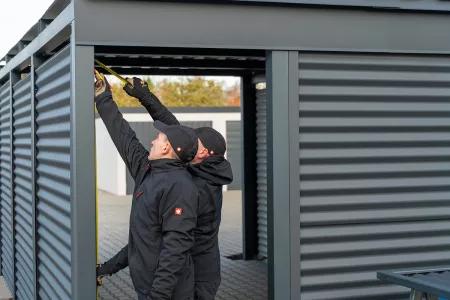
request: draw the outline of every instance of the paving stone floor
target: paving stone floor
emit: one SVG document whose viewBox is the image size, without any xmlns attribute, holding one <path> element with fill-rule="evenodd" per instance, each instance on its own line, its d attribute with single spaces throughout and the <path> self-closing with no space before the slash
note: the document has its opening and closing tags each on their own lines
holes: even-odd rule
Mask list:
<svg viewBox="0 0 450 300">
<path fill-rule="evenodd" d="M 263 261 L 253 261 L 231 260 L 225 257 L 242 252 L 242 220 L 241 197 L 240 191 L 229 191 L 224 193 L 224 200 L 222 222 L 219 238 L 222 260 L 222 283 L 215 299 L 221 300 L 236 299 L 254 299 L 263 300 L 267 299 L 267 264 Z M 127 243 L 128 233 L 128 225 L 131 200 L 129 196 L 120 197 L 99 191 L 99 261 L 103 262 L 113 256 Z M 120 299 L 137 299 L 129 276 L 128 267 L 111 277 L 103 278 L 104 285 L 98 289 L 99 300 Z"/>
</svg>

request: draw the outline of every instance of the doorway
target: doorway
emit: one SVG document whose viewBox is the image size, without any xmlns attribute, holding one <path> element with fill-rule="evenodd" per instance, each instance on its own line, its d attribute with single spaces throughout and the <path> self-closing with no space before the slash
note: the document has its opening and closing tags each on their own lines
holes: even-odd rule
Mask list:
<svg viewBox="0 0 450 300">
<path fill-rule="evenodd" d="M 227 150 L 226 157 L 232 165 L 234 181 L 224 188 L 222 220 L 219 236 L 222 268 L 221 272 L 222 280 L 216 299 L 267 299 L 267 265 L 264 255 L 245 257 L 246 240 L 243 235 L 250 220 L 254 227 L 265 223 L 263 213 L 259 213 L 259 220 L 254 218 L 248 219 L 246 215 L 244 194 L 244 167 L 244 135 L 242 106 L 220 112 L 206 111 L 212 107 L 204 107 L 202 112 L 197 112 L 191 107 L 170 108 L 172 113 L 176 114 L 182 124 L 193 127 L 209 126 L 214 127 L 217 122 L 223 127 L 220 131 L 227 141 Z M 123 47 L 103 47 L 96 47 L 96 58 L 120 74 L 134 74 L 141 77 L 157 75 L 176 76 L 190 75 L 195 76 L 234 76 L 240 78 L 252 76 L 256 73 L 265 72 L 265 52 L 252 51 L 256 55 L 246 57 L 246 64 L 239 63 L 249 52 L 228 53 L 229 59 L 221 49 L 217 54 L 213 50 L 197 49 L 179 50 L 190 52 L 174 59 L 174 55 L 161 56 L 167 61 L 161 64 L 171 65 L 173 68 L 157 68 L 151 65 L 153 53 L 157 50 L 139 47 L 127 49 L 127 53 L 143 57 L 143 65 L 139 67 L 127 68 L 127 60 L 122 53 Z M 105 163 L 109 165 L 108 180 L 99 179 L 99 216 L 99 261 L 103 262 L 111 257 L 127 243 L 128 233 L 128 220 L 131 203 L 131 193 L 133 189 L 133 183 L 127 171 L 120 163 L 120 158 L 113 156 L 113 163 L 103 161 L 103 166 L 98 164 L 102 159 L 97 159 L 99 174 Z M 135 294 L 127 267 L 113 276 L 103 279 L 104 285 L 98 289 L 99 299 L 134 299 Z M 152 120 L 144 109 L 120 107 L 120 110 L 144 145 L 149 145 L 156 133 L 152 125 Z M 97 136 L 97 146 L 108 146 L 107 133 L 102 127 L 102 119 L 96 118 L 96 132 L 103 132 L 103 137 Z M 191 63 L 195 58 L 202 62 L 200 70 L 193 67 L 188 70 L 181 68 L 175 64 L 184 65 L 183 58 Z M 241 102 L 255 103 L 256 92 L 250 97 L 241 90 Z M 251 199 L 253 207 L 257 211 L 257 199 Z M 113 172 L 110 166 L 115 164 L 118 172 Z M 212 64 L 205 69 L 205 60 Z M 254 236 L 252 240 L 258 242 L 258 236 Z M 210 118 L 199 117 L 202 113 Z M 228 65 L 224 64 L 223 60 L 229 61 Z M 159 48 L 159 56 L 163 50 Z M 137 66 L 135 62 L 129 65 Z M 121 59 L 114 60 L 114 56 Z M 113 187 L 102 188 L 108 185 Z"/>
</svg>

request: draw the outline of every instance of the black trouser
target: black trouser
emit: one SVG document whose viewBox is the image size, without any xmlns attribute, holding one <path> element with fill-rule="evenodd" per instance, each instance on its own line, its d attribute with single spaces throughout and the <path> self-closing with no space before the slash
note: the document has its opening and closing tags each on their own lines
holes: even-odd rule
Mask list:
<svg viewBox="0 0 450 300">
<path fill-rule="evenodd" d="M 137 293 L 138 299 L 136 300 L 148 300 L 151 299 L 141 294 Z M 191 297 L 187 298 L 184 300 L 193 300 L 193 298 Z"/>
<path fill-rule="evenodd" d="M 136 299 L 141 300 L 148 300 L 149 298 L 139 293 L 137 293 L 138 298 Z"/>
</svg>

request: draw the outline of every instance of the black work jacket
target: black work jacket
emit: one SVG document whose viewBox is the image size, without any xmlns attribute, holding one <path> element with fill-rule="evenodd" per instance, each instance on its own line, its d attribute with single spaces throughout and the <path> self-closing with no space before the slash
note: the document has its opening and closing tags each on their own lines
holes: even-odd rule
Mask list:
<svg viewBox="0 0 450 300">
<path fill-rule="evenodd" d="M 194 274 L 192 258 L 189 251 L 194 243 L 194 231 L 196 227 L 199 193 L 193 182 L 192 177 L 181 161 L 172 159 L 148 160 L 149 152 L 141 145 L 132 129 L 119 111 L 111 96 L 105 96 L 96 100 L 98 111 L 117 149 L 135 182 L 135 188 L 133 196 L 130 217 L 129 240 L 127 245 L 107 263 L 112 274 L 129 265 L 131 278 L 136 291 L 152 300 L 161 299 L 170 299 L 179 300 L 192 299 L 194 292 Z"/>
<path fill-rule="evenodd" d="M 222 205 L 223 195 L 223 186 L 231 183 L 233 179 L 232 169 L 230 163 L 222 156 L 213 155 L 203 160 L 200 164 L 188 165 L 188 171 L 193 177 L 195 184 L 199 191 L 200 195 L 197 225 L 195 229 L 195 240 L 194 245 L 191 250 L 192 257 L 194 261 L 195 277 L 195 300 L 214 300 L 221 282 L 221 265 L 218 235 L 221 222 Z M 154 120 L 158 120 L 168 125 L 179 124 L 176 118 L 159 100 L 156 96 L 152 95 L 145 101 L 151 104 L 144 106 Z"/>
</svg>

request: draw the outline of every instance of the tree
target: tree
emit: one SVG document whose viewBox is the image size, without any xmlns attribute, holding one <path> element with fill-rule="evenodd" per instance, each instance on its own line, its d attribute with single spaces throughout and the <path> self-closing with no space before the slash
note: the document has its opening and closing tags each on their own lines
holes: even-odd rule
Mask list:
<svg viewBox="0 0 450 300">
<path fill-rule="evenodd" d="M 153 91 L 155 89 L 155 85 L 152 80 L 151 80 L 149 76 L 147 76 L 142 79 L 142 80 L 146 81 L 150 90 Z"/>
<path fill-rule="evenodd" d="M 123 89 L 124 84 L 111 84 L 111 89 L 114 101 L 116 102 L 119 107 L 137 107 L 141 106 L 140 102 L 135 98 L 128 95 Z"/>
<path fill-rule="evenodd" d="M 240 89 L 238 83 L 230 89 L 225 91 L 222 87 L 222 83 L 212 80 L 207 80 L 201 77 L 192 77 L 194 78 L 182 77 L 178 80 L 172 81 L 164 80 L 154 84 L 150 77 L 145 77 L 141 79 L 146 81 L 150 89 L 160 100 L 163 104 L 169 107 L 192 106 L 240 106 Z M 133 97 L 130 97 L 123 89 L 123 83 L 118 84 L 111 84 L 111 88 L 114 99 L 119 107 L 140 107 L 141 105 L 139 101 Z"/>
<path fill-rule="evenodd" d="M 225 106 L 222 86 L 213 80 L 206 80 L 200 77 L 195 77 L 193 78 L 183 78 L 177 81 L 171 81 L 163 80 L 158 86 L 156 94 L 164 105 L 173 107 L 176 106 Z"/>
<path fill-rule="evenodd" d="M 240 106 L 240 86 L 237 82 L 236 84 L 226 91 L 226 105 L 229 106 Z"/>
<path fill-rule="evenodd" d="M 113 96 L 113 98 L 119 107 L 137 107 L 141 106 L 140 102 L 135 98 L 130 96 L 123 90 L 124 85 L 125 84 L 122 83 L 118 84 L 111 84 L 111 89 Z M 142 80 L 146 81 L 151 91 L 155 91 L 155 86 L 150 77 L 144 77 Z"/>
</svg>

